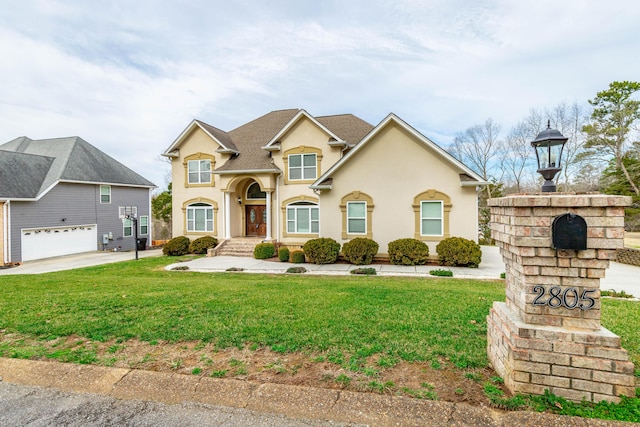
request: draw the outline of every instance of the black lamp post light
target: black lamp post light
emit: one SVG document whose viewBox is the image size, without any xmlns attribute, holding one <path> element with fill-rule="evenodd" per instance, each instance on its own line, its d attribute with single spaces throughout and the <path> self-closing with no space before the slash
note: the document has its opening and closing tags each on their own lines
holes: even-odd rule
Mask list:
<svg viewBox="0 0 640 427">
<path fill-rule="evenodd" d="M 538 167 L 537 172 L 541 174 L 545 180 L 540 191 L 544 192 L 556 192 L 556 186 L 553 180 L 557 174 L 562 169 L 561 160 L 564 146 L 568 139 L 561 134 L 558 130 L 550 128 L 550 121 L 549 119 L 547 128 L 538 134 L 535 140 L 530 143 L 535 149 Z"/>
</svg>

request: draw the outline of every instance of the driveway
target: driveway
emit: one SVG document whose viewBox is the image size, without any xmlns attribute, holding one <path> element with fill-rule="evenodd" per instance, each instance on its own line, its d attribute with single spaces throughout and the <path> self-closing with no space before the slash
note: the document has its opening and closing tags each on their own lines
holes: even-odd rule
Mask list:
<svg viewBox="0 0 640 427">
<path fill-rule="evenodd" d="M 135 259 L 135 251 L 121 251 L 117 252 L 107 251 L 97 251 L 31 261 L 26 262 L 19 266 L 5 269 L 0 269 L 0 275 L 23 274 L 36 274 L 60 271 L 99 265 L 112 263 Z M 150 250 L 138 251 L 138 257 L 141 258 L 162 255 L 162 249 L 154 249 Z"/>
</svg>

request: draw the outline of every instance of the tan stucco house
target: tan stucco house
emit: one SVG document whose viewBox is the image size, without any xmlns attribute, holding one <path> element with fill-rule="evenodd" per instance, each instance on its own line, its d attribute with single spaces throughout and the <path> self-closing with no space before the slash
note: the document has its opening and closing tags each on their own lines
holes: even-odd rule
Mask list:
<svg viewBox="0 0 640 427">
<path fill-rule="evenodd" d="M 486 183 L 480 176 L 394 114 L 389 114 L 376 127 L 351 114 L 315 117 L 300 108 L 270 112 L 227 133 L 198 120 L 192 121 L 163 154 L 172 162 L 173 236 L 184 235 L 192 239 L 210 234 L 221 240 L 247 236 L 254 236 L 296 247 L 313 238 L 329 236 L 342 244 L 355 237 L 368 237 L 379 243 L 382 255 L 386 252 L 388 243 L 399 238 L 413 237 L 429 243 L 431 254 L 442 238 L 457 236 L 477 241 L 477 187 Z"/>
</svg>

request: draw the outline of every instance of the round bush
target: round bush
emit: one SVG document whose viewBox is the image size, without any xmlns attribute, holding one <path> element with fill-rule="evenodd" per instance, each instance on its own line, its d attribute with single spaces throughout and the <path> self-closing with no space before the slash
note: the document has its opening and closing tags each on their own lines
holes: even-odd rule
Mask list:
<svg viewBox="0 0 640 427">
<path fill-rule="evenodd" d="M 167 242 L 163 247 L 163 254 L 170 256 L 178 256 L 185 255 L 189 253 L 190 240 L 185 236 L 180 236 L 172 239 Z"/>
<path fill-rule="evenodd" d="M 438 261 L 440 265 L 453 266 L 464 266 L 473 268 L 477 268 L 481 261 L 482 252 L 480 246 L 471 240 L 459 237 L 451 237 L 443 240 L 436 246 L 436 251 L 438 255 Z"/>
<path fill-rule="evenodd" d="M 303 246 L 304 253 L 314 264 L 326 264 L 335 263 L 338 257 L 341 245 L 333 239 L 329 238 L 320 238 L 307 241 Z"/>
<path fill-rule="evenodd" d="M 278 249 L 278 257 L 281 262 L 286 262 L 288 261 L 290 256 L 290 252 L 288 248 L 284 247 L 282 247 Z"/>
<path fill-rule="evenodd" d="M 215 247 L 218 243 L 217 239 L 211 236 L 205 236 L 194 240 L 190 243 L 189 248 L 189 252 L 193 254 L 206 254 L 208 249 Z"/>
<path fill-rule="evenodd" d="M 299 250 L 291 252 L 291 262 L 294 263 L 305 263 L 306 261 L 305 254 L 302 250 Z"/>
<path fill-rule="evenodd" d="M 345 259 L 352 264 L 359 265 L 367 265 L 372 263 L 373 257 L 377 254 L 379 247 L 378 243 L 368 238 L 355 238 L 343 245 L 342 252 Z"/>
<path fill-rule="evenodd" d="M 429 252 L 429 247 L 423 242 L 419 240 L 411 238 L 406 238 L 393 241 L 388 244 L 388 252 L 390 262 L 395 265 L 422 265 L 427 264 Z"/>
<path fill-rule="evenodd" d="M 273 257 L 275 254 L 275 245 L 272 243 L 261 243 L 256 245 L 254 249 L 254 259 L 267 259 Z"/>
</svg>

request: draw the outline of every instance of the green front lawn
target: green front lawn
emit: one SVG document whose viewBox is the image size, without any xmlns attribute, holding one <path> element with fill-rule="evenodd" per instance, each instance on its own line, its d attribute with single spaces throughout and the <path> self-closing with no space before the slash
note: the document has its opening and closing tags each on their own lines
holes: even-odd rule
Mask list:
<svg viewBox="0 0 640 427">
<path fill-rule="evenodd" d="M 486 318 L 493 301 L 505 299 L 502 281 L 484 281 L 412 278 L 288 275 L 265 275 L 230 273 L 206 274 L 190 272 L 166 272 L 160 268 L 170 262 L 165 258 L 147 259 L 63 272 L 29 276 L 0 276 L 0 329 L 28 336 L 47 338 L 76 335 L 96 341 L 137 338 L 144 341 L 194 341 L 213 342 L 218 348 L 239 347 L 247 345 L 267 346 L 276 351 L 338 352 L 365 356 L 377 353 L 396 356 L 404 360 L 434 360 L 442 356 L 461 368 L 486 366 Z"/>
<path fill-rule="evenodd" d="M 482 378 L 478 372 L 487 366 L 486 343 L 486 317 L 494 301 L 504 301 L 504 282 L 441 278 L 421 278 L 366 276 L 264 275 L 245 273 L 225 273 L 207 274 L 184 271 L 164 271 L 163 267 L 176 259 L 148 258 L 139 260 L 50 274 L 0 276 L 0 357 L 50 358 L 81 363 L 115 363 L 117 354 L 128 340 L 140 340 L 151 344 L 195 342 L 220 350 L 233 348 L 254 350 L 266 348 L 277 354 L 306 354 L 313 360 L 326 361 L 376 379 L 386 367 L 393 367 L 400 361 L 419 361 L 439 371 L 443 364 L 464 370 L 465 378 Z M 620 336 L 638 371 L 640 364 L 640 306 L 637 301 L 602 299 L 602 324 Z M 595 406 L 587 404 L 571 410 L 570 414 L 638 421 L 640 399 L 633 398 L 616 407 L 622 415 L 588 415 L 581 411 Z M 209 375 L 223 378 L 233 369 L 236 376 L 247 369 L 231 358 L 227 365 L 213 370 Z M 99 359 L 94 347 L 85 345 L 82 341 L 107 342 L 107 358 Z M 557 412 L 558 407 L 574 408 L 571 403 L 545 402 L 543 408 Z M 430 388 L 406 388 L 405 394 L 430 396 Z M 78 337 L 77 344 L 57 345 L 59 337 Z M 341 372 L 332 381 L 348 384 L 352 377 Z M 375 380 L 369 382 L 384 391 L 387 383 Z M 277 360 L 268 369 L 288 369 Z M 375 366 L 369 366 L 365 360 L 373 356 L 377 361 Z M 183 360 L 175 359 L 172 368 L 179 369 Z M 197 366 L 190 373 L 201 374 L 203 367 Z M 153 358 L 147 353 L 141 363 Z"/>
<path fill-rule="evenodd" d="M 43 338 L 76 335 L 96 341 L 137 338 L 144 341 L 194 341 L 213 342 L 218 348 L 241 347 L 247 344 L 270 347 L 277 351 L 338 352 L 367 355 L 378 353 L 397 356 L 404 360 L 432 360 L 442 356 L 461 368 L 486 366 L 486 318 L 493 301 L 504 300 L 504 282 L 455 279 L 290 275 L 265 275 L 230 273 L 206 274 L 190 272 L 166 272 L 161 268 L 171 261 L 166 258 L 149 258 L 139 260 L 62 272 L 37 275 L 0 276 L 0 330 Z M 640 365 L 640 315 L 637 302 L 603 299 L 602 324 L 621 336 L 623 347 L 627 349 L 636 365 Z"/>
</svg>

